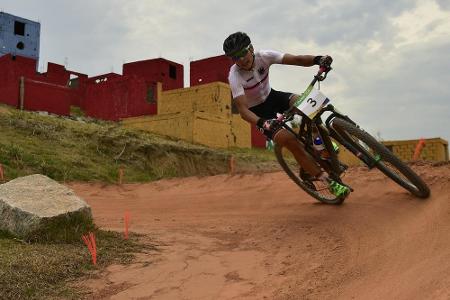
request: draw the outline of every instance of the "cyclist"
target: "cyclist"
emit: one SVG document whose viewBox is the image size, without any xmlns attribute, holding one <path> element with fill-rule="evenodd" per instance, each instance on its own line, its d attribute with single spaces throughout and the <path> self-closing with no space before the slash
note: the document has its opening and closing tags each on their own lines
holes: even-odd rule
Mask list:
<svg viewBox="0 0 450 300">
<path fill-rule="evenodd" d="M 299 95 L 273 90 L 269 82 L 269 69 L 272 64 L 295 65 L 306 67 L 317 65 L 329 67 L 332 61 L 331 56 L 294 55 L 271 50 L 265 50 L 255 51 L 247 34 L 243 32 L 237 32 L 228 36 L 223 43 L 223 48 L 225 55 L 231 58 L 234 63 L 229 72 L 229 83 L 231 88 L 233 100 L 242 118 L 248 122 L 255 125 L 268 138 L 290 150 L 301 167 L 315 178 L 325 183 L 333 194 L 338 197 L 346 196 L 350 192 L 349 188 L 329 178 L 326 172 L 323 172 L 305 150 L 303 145 L 290 133 L 280 125 L 276 118 L 276 114 L 283 112 L 293 105 Z"/>
</svg>

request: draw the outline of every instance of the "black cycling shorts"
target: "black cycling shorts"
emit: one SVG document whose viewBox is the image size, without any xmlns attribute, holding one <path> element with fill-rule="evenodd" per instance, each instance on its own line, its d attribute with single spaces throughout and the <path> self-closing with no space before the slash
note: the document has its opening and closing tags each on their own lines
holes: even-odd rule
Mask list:
<svg viewBox="0 0 450 300">
<path fill-rule="evenodd" d="M 269 119 L 276 118 L 276 113 L 282 113 L 289 109 L 289 103 L 292 93 L 289 93 L 278 91 L 271 89 L 270 93 L 266 100 L 262 103 L 256 106 L 250 108 L 248 109 L 257 115 L 257 116 L 265 119 Z"/>
<path fill-rule="evenodd" d="M 276 118 L 276 113 L 282 113 L 290 108 L 289 104 L 290 98 L 293 94 L 285 92 L 277 91 L 272 88 L 266 100 L 262 103 L 256 106 L 249 108 L 249 110 L 256 114 L 259 118 L 270 119 Z M 275 132 L 271 132 L 264 130 L 264 134 L 271 140 L 273 136 L 278 130 Z"/>
</svg>

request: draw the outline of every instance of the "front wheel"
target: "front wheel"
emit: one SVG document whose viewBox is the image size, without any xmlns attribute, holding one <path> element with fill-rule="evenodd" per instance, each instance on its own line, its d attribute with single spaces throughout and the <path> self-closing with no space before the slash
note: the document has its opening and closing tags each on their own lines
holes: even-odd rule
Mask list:
<svg viewBox="0 0 450 300">
<path fill-rule="evenodd" d="M 301 188 L 305 191 L 310 195 L 319 201 L 328 204 L 341 204 L 345 199 L 345 197 L 337 197 L 330 192 L 326 186 L 317 181 L 304 171 L 298 164 L 295 160 L 293 154 L 285 147 L 275 144 L 274 151 L 277 159 L 279 163 L 288 176 Z"/>
<path fill-rule="evenodd" d="M 414 195 L 420 198 L 426 198 L 430 196 L 430 191 L 428 187 L 418 175 L 398 158 L 388 149 L 369 134 L 358 127 L 342 119 L 337 118 L 332 121 L 332 127 L 340 136 L 357 149 L 360 149 L 362 154 L 370 157 L 370 159 L 375 162 L 375 166 L 387 176 Z"/>
</svg>

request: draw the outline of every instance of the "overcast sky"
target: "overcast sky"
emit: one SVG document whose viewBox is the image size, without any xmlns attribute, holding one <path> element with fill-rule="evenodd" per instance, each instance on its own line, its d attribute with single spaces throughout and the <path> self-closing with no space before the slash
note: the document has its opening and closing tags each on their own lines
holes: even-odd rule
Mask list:
<svg viewBox="0 0 450 300">
<path fill-rule="evenodd" d="M 385 140 L 441 137 L 449 141 L 450 134 L 450 0 L 282 0 L 277 1 L 235 0 L 222 1 L 174 0 L 83 0 L 73 1 L 51 0 L 0 0 L 0 10 L 41 23 L 40 71 L 45 71 L 47 62 L 66 64 L 68 69 L 93 76 L 111 72 L 122 73 L 122 64 L 126 62 L 161 57 L 183 64 L 185 68 L 185 85 L 189 84 L 189 61 L 222 54 L 223 39 L 234 31 L 244 31 L 249 34 L 256 49 L 272 49 L 293 54 L 331 55 L 334 59 L 334 69 L 320 88 L 340 110 L 345 112 L 369 132 Z M 276 65 L 271 68 L 271 84 L 274 89 L 292 92 L 302 92 L 313 76 L 315 69 Z"/>
</svg>

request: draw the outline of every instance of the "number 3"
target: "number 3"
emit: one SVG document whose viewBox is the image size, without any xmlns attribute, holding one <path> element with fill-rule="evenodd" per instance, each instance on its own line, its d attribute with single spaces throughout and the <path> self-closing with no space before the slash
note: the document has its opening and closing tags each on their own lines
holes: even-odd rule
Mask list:
<svg viewBox="0 0 450 300">
<path fill-rule="evenodd" d="M 317 102 L 311 98 L 310 98 L 306 101 L 309 103 L 311 103 L 311 106 L 314 107 L 317 105 Z"/>
</svg>

